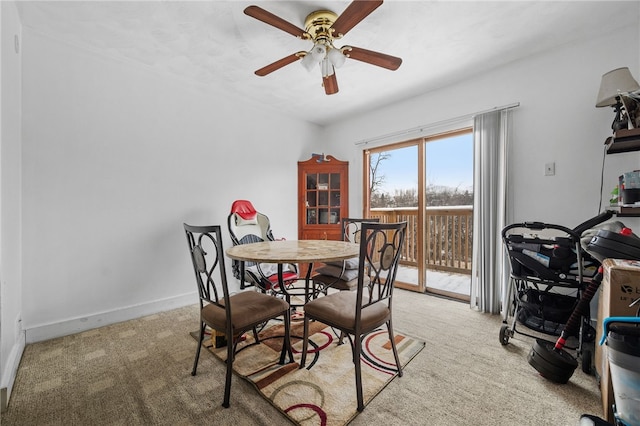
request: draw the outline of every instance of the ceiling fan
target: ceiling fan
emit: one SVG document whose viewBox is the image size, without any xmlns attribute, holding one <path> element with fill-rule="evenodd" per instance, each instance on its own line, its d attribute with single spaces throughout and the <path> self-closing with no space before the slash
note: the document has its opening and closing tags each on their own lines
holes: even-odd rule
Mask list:
<svg viewBox="0 0 640 426">
<path fill-rule="evenodd" d="M 320 10 L 312 12 L 305 18 L 305 30 L 255 5 L 248 6 L 244 11 L 245 14 L 288 33 L 300 39 L 312 41 L 314 46 L 308 51 L 302 51 L 294 53 L 255 71 L 257 76 L 265 76 L 300 59 L 302 64 L 309 71 L 319 64 L 322 75 L 323 86 L 327 95 L 336 94 L 338 90 L 335 68 L 339 67 L 349 58 L 381 67 L 391 70 L 397 70 L 403 59 L 382 53 L 351 46 L 335 47 L 334 40 L 341 38 L 349 31 L 382 4 L 383 0 L 354 0 L 340 15 L 328 10 Z"/>
</svg>

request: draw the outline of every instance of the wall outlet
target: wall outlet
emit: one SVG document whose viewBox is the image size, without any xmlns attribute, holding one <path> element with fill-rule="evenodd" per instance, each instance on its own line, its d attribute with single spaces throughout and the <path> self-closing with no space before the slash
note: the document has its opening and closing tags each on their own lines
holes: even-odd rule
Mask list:
<svg viewBox="0 0 640 426">
<path fill-rule="evenodd" d="M 555 175 L 555 163 L 553 162 L 549 163 L 546 163 L 545 166 L 545 176 L 551 176 Z"/>
</svg>

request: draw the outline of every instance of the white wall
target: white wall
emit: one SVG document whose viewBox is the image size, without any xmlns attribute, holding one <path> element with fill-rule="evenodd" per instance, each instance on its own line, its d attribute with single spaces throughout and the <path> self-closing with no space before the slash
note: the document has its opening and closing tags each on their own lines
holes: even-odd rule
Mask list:
<svg viewBox="0 0 640 426">
<path fill-rule="evenodd" d="M 25 344 L 25 337 L 20 320 L 22 313 L 21 241 L 20 193 L 21 183 L 20 123 L 21 107 L 21 55 L 15 51 L 15 35 L 20 42 L 21 28 L 16 8 L 13 2 L 0 2 L 0 54 L 1 58 L 0 79 L 0 129 L 0 308 L 0 389 L 0 404 L 4 410 L 14 381 L 16 372 Z"/>
<path fill-rule="evenodd" d="M 231 245 L 225 222 L 233 199 L 250 198 L 258 209 L 269 215 L 276 237 L 295 238 L 298 230 L 294 218 L 297 206 L 297 161 L 309 158 L 318 132 L 317 126 L 279 116 L 266 106 L 259 109 L 187 84 L 172 77 L 156 74 L 137 64 L 122 62 L 96 52 L 82 50 L 25 30 L 23 45 L 23 217 L 24 301 L 23 317 L 28 342 L 77 331 L 197 301 L 182 223 L 223 225 L 226 247 Z"/>
<path fill-rule="evenodd" d="M 390 133 L 518 102 L 521 106 L 513 110 L 513 135 L 511 149 L 509 203 L 513 207 L 514 221 L 537 220 L 572 227 L 598 213 L 604 141 L 611 133 L 610 125 L 614 115 L 611 108 L 594 108 L 602 74 L 617 67 L 628 66 L 636 79 L 640 79 L 640 59 L 639 26 L 635 25 L 598 39 L 570 45 L 516 62 L 452 86 L 443 88 L 400 103 L 334 124 L 324 129 L 324 137 L 332 143 L 325 151 L 350 162 L 350 209 L 353 215 L 362 214 L 361 153 L 368 145 L 355 146 L 356 142 Z M 640 168 L 640 152 L 626 154 L 606 155 L 604 171 L 604 204 L 608 200 L 610 191 L 617 183 L 617 176 L 622 172 Z M 544 163 L 556 162 L 556 176 L 544 176 Z M 624 223 L 637 224 L 635 219 L 624 218 Z M 407 135 L 383 142 L 406 140 Z M 620 45 L 620 40 L 625 40 L 624 48 L 611 48 Z M 443 131 L 442 126 L 432 131 Z"/>
</svg>

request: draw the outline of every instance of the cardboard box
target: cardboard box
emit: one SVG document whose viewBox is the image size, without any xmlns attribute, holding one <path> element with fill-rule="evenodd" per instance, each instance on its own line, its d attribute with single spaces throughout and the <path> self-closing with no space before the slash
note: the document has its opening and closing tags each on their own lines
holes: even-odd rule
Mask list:
<svg viewBox="0 0 640 426">
<path fill-rule="evenodd" d="M 603 263 L 604 273 L 602 284 L 599 289 L 598 322 L 596 329 L 596 338 L 595 361 L 596 375 L 599 379 L 600 383 L 604 417 L 609 423 L 615 423 L 612 407 L 614 400 L 613 389 L 610 376 L 606 345 L 598 345 L 603 333 L 603 322 L 605 318 L 615 316 L 636 316 L 638 308 L 628 306 L 640 296 L 640 261 L 613 259 L 605 259 Z"/>
<path fill-rule="evenodd" d="M 227 342 L 225 332 L 223 331 L 219 331 L 214 329 L 210 329 L 212 346 L 215 348 L 220 348 L 226 346 Z"/>
<path fill-rule="evenodd" d="M 209 329 L 211 337 L 211 342 L 213 347 L 217 349 L 218 348 L 226 347 L 227 343 L 226 335 L 224 331 L 220 331 L 213 329 Z M 234 339 L 239 341 L 243 341 L 247 338 L 245 334 L 238 333 L 234 335 Z"/>
</svg>

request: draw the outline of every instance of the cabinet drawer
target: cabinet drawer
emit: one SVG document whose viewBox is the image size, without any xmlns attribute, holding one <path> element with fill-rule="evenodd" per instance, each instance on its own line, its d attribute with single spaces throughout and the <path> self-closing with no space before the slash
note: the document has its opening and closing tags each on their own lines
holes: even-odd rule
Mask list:
<svg viewBox="0 0 640 426">
<path fill-rule="evenodd" d="M 331 229 L 311 230 L 304 230 L 302 233 L 301 239 L 306 240 L 341 240 L 341 233 L 339 228 L 335 229 Z"/>
</svg>

